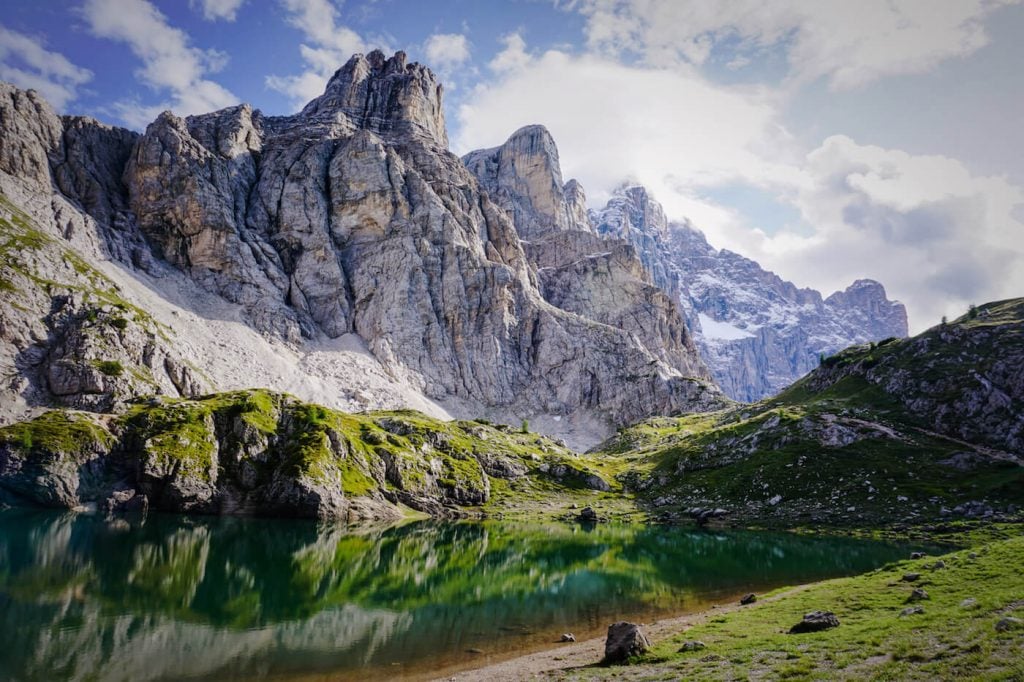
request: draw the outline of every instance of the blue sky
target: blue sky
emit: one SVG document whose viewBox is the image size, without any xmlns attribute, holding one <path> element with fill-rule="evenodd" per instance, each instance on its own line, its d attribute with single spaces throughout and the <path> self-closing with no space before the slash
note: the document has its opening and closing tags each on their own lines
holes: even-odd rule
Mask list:
<svg viewBox="0 0 1024 682">
<path fill-rule="evenodd" d="M 1024 82 L 1024 8 L 1018 0 L 780 0 L 503 0 L 7 0 L 0 21 L 0 79 L 41 91 L 57 109 L 141 130 L 164 108 L 186 116 L 246 101 L 270 114 L 290 113 L 321 91 L 329 75 L 354 52 L 401 49 L 435 69 L 446 85 L 446 114 L 454 152 L 499 144 L 520 125 L 545 123 L 559 144 L 565 177 L 578 177 L 595 207 L 623 180 L 644 182 L 665 205 L 670 218 L 689 218 L 706 232 L 712 244 L 751 256 L 797 284 L 829 292 L 863 276 L 878 279 L 910 308 L 912 328 L 920 329 L 977 301 L 1024 294 Z"/>
</svg>

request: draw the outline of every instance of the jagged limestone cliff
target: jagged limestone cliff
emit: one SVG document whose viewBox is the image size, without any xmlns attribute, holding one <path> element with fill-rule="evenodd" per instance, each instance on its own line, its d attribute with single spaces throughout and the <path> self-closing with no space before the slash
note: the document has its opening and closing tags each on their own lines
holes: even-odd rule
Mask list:
<svg viewBox="0 0 1024 682">
<path fill-rule="evenodd" d="M 599 430 L 651 414 L 706 409 L 722 402 L 680 319 L 627 259 L 622 266 L 598 263 L 557 303 L 544 293 L 546 277 L 530 262 L 516 227 L 528 232 L 526 213 L 492 201 L 460 160 L 447 151 L 439 83 L 426 67 L 376 52 L 353 57 L 330 81 L 325 93 L 292 117 L 267 117 L 245 105 L 185 119 L 164 112 L 141 136 L 81 118 L 58 118 L 38 96 L 5 86 L 0 94 L 0 189 L 34 229 L 68 244 L 87 263 L 109 258 L 127 305 L 155 293 L 162 304 L 188 298 L 217 299 L 202 309 L 180 311 L 199 315 L 229 306 L 243 353 L 261 345 L 247 329 L 301 353 L 335 339 L 356 339 L 382 374 L 453 414 L 489 414 L 511 421 L 526 417 L 554 430 L 567 429 L 579 445 L 592 441 Z M 169 324 L 169 342 L 156 351 L 172 358 L 146 386 L 99 385 L 103 400 L 82 400 L 72 391 L 63 404 L 103 408 L 151 392 L 185 395 L 225 384 L 198 348 L 182 363 L 174 361 L 177 324 Z M 33 385 L 5 387 L 13 400 L 39 406 L 56 401 L 53 383 L 34 378 L 51 373 L 47 358 L 29 367 L 21 357 L 51 354 L 55 332 L 38 330 L 36 334 L 4 332 L 14 356 L 3 361 Z M 571 185 L 530 206 L 570 226 L 584 219 L 582 191 Z M 345 408 L 359 402 L 342 375 L 311 397 L 345 395 Z M 135 355 L 147 355 L 134 346 L 104 359 L 123 364 L 126 376 L 142 370 Z M 599 274 L 626 272 L 633 289 L 610 301 L 614 283 Z M 49 307 L 45 290 L 23 315 L 13 312 L 9 329 Z M 541 166 L 523 182 L 555 175 Z M 46 268 L 62 268 L 63 256 L 53 253 Z M 24 296 L 28 284 L 17 283 L 11 296 Z M 133 280 L 144 280 L 146 290 L 135 296 Z M 82 286 L 78 274 L 61 287 Z M 312 380 L 288 387 L 301 393 Z"/>
</svg>

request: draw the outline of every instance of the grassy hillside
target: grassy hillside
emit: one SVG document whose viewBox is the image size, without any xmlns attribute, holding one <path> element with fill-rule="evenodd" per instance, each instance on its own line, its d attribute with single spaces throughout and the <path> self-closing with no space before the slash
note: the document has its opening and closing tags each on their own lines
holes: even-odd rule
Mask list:
<svg viewBox="0 0 1024 682">
<path fill-rule="evenodd" d="M 713 680 L 748 679 L 827 680 L 887 679 L 891 680 L 1024 679 L 1024 659 L 1021 655 L 1024 638 L 1024 611 L 1018 567 L 1024 564 L 1024 537 L 1015 537 L 939 556 L 903 561 L 857 577 L 825 581 L 797 590 L 782 589 L 750 606 L 709 617 L 692 628 L 663 641 L 653 643 L 653 651 L 629 667 L 580 669 L 570 679 L 668 679 Z M 818 633 L 790 634 L 788 629 L 814 610 L 833 611 L 841 625 Z M 703 642 L 704 649 L 681 651 L 684 642 Z M 913 602 L 910 595 L 914 589 L 924 589 L 928 598 Z M 905 581 L 904 575 L 920 574 L 914 582 Z"/>
<path fill-rule="evenodd" d="M 1013 516 L 1024 504 L 1024 469 L 1022 463 L 1024 424 L 1024 300 L 1019 299 L 980 306 L 971 314 L 910 339 L 854 347 L 825 360 L 821 367 L 773 399 L 712 414 L 653 419 L 624 430 L 592 454 L 607 467 L 618 467 L 619 475 L 653 512 L 671 519 L 693 515 L 694 508 L 724 510 L 726 519 L 793 525 L 821 523 L 858 524 L 965 516 Z"/>
</svg>

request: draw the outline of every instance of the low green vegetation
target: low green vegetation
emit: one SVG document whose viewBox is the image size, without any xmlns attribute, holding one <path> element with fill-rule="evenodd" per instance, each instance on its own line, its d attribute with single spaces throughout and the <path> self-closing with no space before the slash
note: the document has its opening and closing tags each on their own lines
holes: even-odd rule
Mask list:
<svg viewBox="0 0 1024 682">
<path fill-rule="evenodd" d="M 14 446 L 22 452 L 28 454 L 37 454 L 44 457 L 69 457 L 74 459 L 98 449 L 105 449 L 110 447 L 114 441 L 114 436 L 110 433 L 96 416 L 89 413 L 70 411 L 49 411 L 33 419 L 0 428 L 0 443 Z"/>
<path fill-rule="evenodd" d="M 718 614 L 711 612 L 693 627 L 655 644 L 650 654 L 626 668 L 592 669 L 570 675 L 570 679 L 688 679 L 883 680 L 1024 679 L 1024 659 L 1021 655 L 1024 632 L 1024 604 L 1019 566 L 1024 565 L 1024 536 L 1005 540 L 990 542 L 942 555 L 898 562 L 860 576 L 827 581 L 796 589 L 783 588 L 749 606 Z M 818 610 L 834 612 L 841 625 L 818 633 L 789 634 L 789 629 L 807 613 Z M 705 648 L 681 652 L 684 642 L 700 641 Z M 911 596 L 914 589 L 923 590 L 927 596 L 917 601 Z"/>
<path fill-rule="evenodd" d="M 1014 370 L 1024 358 L 1024 299 L 978 305 L 975 312 L 909 340 L 890 339 L 851 348 L 823 360 L 821 367 L 774 398 L 713 413 L 672 418 L 657 417 L 623 430 L 594 452 L 650 512 L 667 519 L 685 519 L 694 508 L 722 510 L 718 522 L 783 526 L 918 523 L 939 518 L 952 519 L 964 505 L 974 505 L 978 512 L 1012 517 L 1024 506 L 1024 469 L 1011 444 L 1024 406 L 1012 390 Z M 1011 391 L 991 402 L 993 381 Z"/>
</svg>

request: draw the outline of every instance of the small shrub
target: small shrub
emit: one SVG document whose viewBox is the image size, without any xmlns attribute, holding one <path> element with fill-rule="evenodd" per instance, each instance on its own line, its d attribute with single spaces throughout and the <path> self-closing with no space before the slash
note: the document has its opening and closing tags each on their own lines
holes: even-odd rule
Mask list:
<svg viewBox="0 0 1024 682">
<path fill-rule="evenodd" d="M 109 321 L 109 324 L 115 328 L 122 331 L 126 329 L 129 323 L 127 319 L 122 317 L 118 317 Z"/>
<path fill-rule="evenodd" d="M 948 319 L 946 315 L 943 315 L 941 319 L 941 326 L 947 326 L 948 322 Z"/>
<path fill-rule="evenodd" d="M 24 428 L 20 433 L 17 439 L 17 443 L 19 448 L 24 451 L 31 451 L 33 444 L 32 432 L 28 428 Z"/>
<path fill-rule="evenodd" d="M 978 312 L 977 308 L 974 304 L 970 304 L 968 308 L 968 318 L 972 320 L 977 318 Z"/>
<path fill-rule="evenodd" d="M 116 361 L 104 360 L 106 361 L 99 361 L 96 365 L 97 369 L 105 375 L 114 377 L 122 375 L 124 371 L 124 367 L 120 362 Z"/>
<path fill-rule="evenodd" d="M 521 425 L 521 433 L 525 434 L 529 433 L 529 424 L 528 420 L 524 419 L 523 418 Z"/>
</svg>

